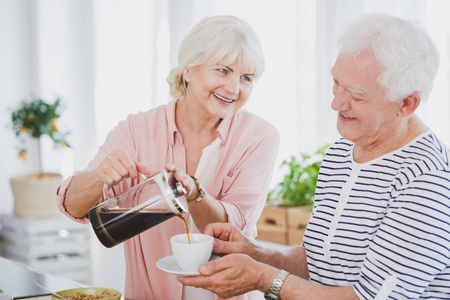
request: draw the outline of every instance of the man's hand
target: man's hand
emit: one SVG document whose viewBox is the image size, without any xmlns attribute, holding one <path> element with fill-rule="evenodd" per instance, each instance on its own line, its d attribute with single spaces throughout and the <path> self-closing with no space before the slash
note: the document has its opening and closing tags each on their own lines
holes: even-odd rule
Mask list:
<svg viewBox="0 0 450 300">
<path fill-rule="evenodd" d="M 276 275 L 278 270 L 267 265 L 257 262 L 246 255 L 238 254 L 231 254 L 223 257 L 217 260 L 214 260 L 200 266 L 199 268 L 200 276 L 182 277 L 177 277 L 178 280 L 185 285 L 204 288 L 216 294 L 222 298 L 228 298 L 234 296 L 243 294 L 253 290 L 260 290 L 264 292 L 270 288 L 273 279 Z"/>
<path fill-rule="evenodd" d="M 206 226 L 204 233 L 212 236 L 216 238 L 214 243 L 213 252 L 217 254 L 230 254 L 235 253 L 251 255 L 254 249 L 255 249 L 255 245 L 238 229 L 234 226 L 228 223 L 213 223 Z"/>
</svg>

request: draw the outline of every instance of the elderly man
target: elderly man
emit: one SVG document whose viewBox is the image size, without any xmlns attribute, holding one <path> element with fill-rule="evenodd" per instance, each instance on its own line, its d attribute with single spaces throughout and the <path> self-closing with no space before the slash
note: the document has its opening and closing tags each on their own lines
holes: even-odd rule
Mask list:
<svg viewBox="0 0 450 300">
<path fill-rule="evenodd" d="M 305 233 L 303 245 L 295 247 L 284 253 L 262 248 L 253 244 L 234 228 L 226 224 L 212 224 L 205 231 L 217 238 L 214 249 L 216 253 L 230 254 L 199 267 L 201 276 L 178 278 L 183 284 L 204 287 L 225 298 L 256 289 L 265 292 L 268 299 L 450 299 L 450 151 L 424 123 L 414 114 L 420 103 L 427 100 L 439 63 L 439 57 L 436 47 L 425 32 L 411 23 L 392 17 L 381 15 L 367 15 L 349 27 L 342 37 L 340 51 L 331 73 L 334 80 L 332 109 L 338 112 L 337 127 L 342 138 L 331 147 L 323 161 L 316 188 L 316 199 L 312 217 Z"/>
</svg>

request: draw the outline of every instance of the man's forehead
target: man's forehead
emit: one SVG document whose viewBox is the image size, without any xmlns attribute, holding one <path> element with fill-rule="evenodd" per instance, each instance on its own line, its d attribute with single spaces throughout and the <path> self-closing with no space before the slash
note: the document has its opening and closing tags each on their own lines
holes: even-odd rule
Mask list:
<svg viewBox="0 0 450 300">
<path fill-rule="evenodd" d="M 335 63 L 331 69 L 331 74 L 333 77 L 339 75 L 337 74 L 343 72 L 347 73 L 358 74 L 358 76 L 367 76 L 378 78 L 383 69 L 381 65 L 378 63 L 373 55 L 364 55 L 362 52 L 360 55 L 356 56 L 341 55 L 337 57 Z"/>
</svg>

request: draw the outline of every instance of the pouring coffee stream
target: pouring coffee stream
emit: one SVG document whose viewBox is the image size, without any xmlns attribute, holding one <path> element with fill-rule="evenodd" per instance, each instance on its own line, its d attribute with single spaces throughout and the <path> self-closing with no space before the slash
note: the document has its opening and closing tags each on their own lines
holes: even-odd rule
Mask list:
<svg viewBox="0 0 450 300">
<path fill-rule="evenodd" d="M 188 240 L 189 245 L 190 243 L 190 239 L 189 232 L 187 224 L 186 218 L 185 218 L 181 215 L 176 215 L 181 218 L 184 224 Z"/>
<path fill-rule="evenodd" d="M 142 173 L 143 181 L 137 185 L 118 195 L 112 198 L 108 197 L 109 186 L 105 184 L 103 190 L 104 197 L 105 201 L 90 209 L 89 214 L 90 222 L 97 237 L 105 247 L 111 248 L 140 233 L 175 216 L 182 218 L 188 234 L 187 224 L 185 219 L 181 214 L 188 211 L 188 207 L 185 195 L 186 191 L 180 182 L 175 181 L 173 173 L 169 173 L 164 170 L 158 174 L 150 178 L 145 177 Z"/>
</svg>

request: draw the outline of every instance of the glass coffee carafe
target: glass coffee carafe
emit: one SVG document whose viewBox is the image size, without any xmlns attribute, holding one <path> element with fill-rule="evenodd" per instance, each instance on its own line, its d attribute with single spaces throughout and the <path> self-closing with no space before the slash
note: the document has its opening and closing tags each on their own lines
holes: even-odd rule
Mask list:
<svg viewBox="0 0 450 300">
<path fill-rule="evenodd" d="M 130 238 L 172 217 L 177 215 L 181 216 L 182 212 L 188 212 L 185 196 L 186 191 L 180 182 L 175 181 L 173 173 L 169 173 L 164 170 L 149 179 L 144 174 L 140 174 L 144 179 L 141 183 L 112 198 L 108 198 L 108 193 L 109 187 L 106 183 L 103 188 L 103 193 L 105 201 L 90 209 L 89 214 L 89 218 L 94 231 L 100 241 L 104 246 L 109 248 L 121 243 Z"/>
</svg>

